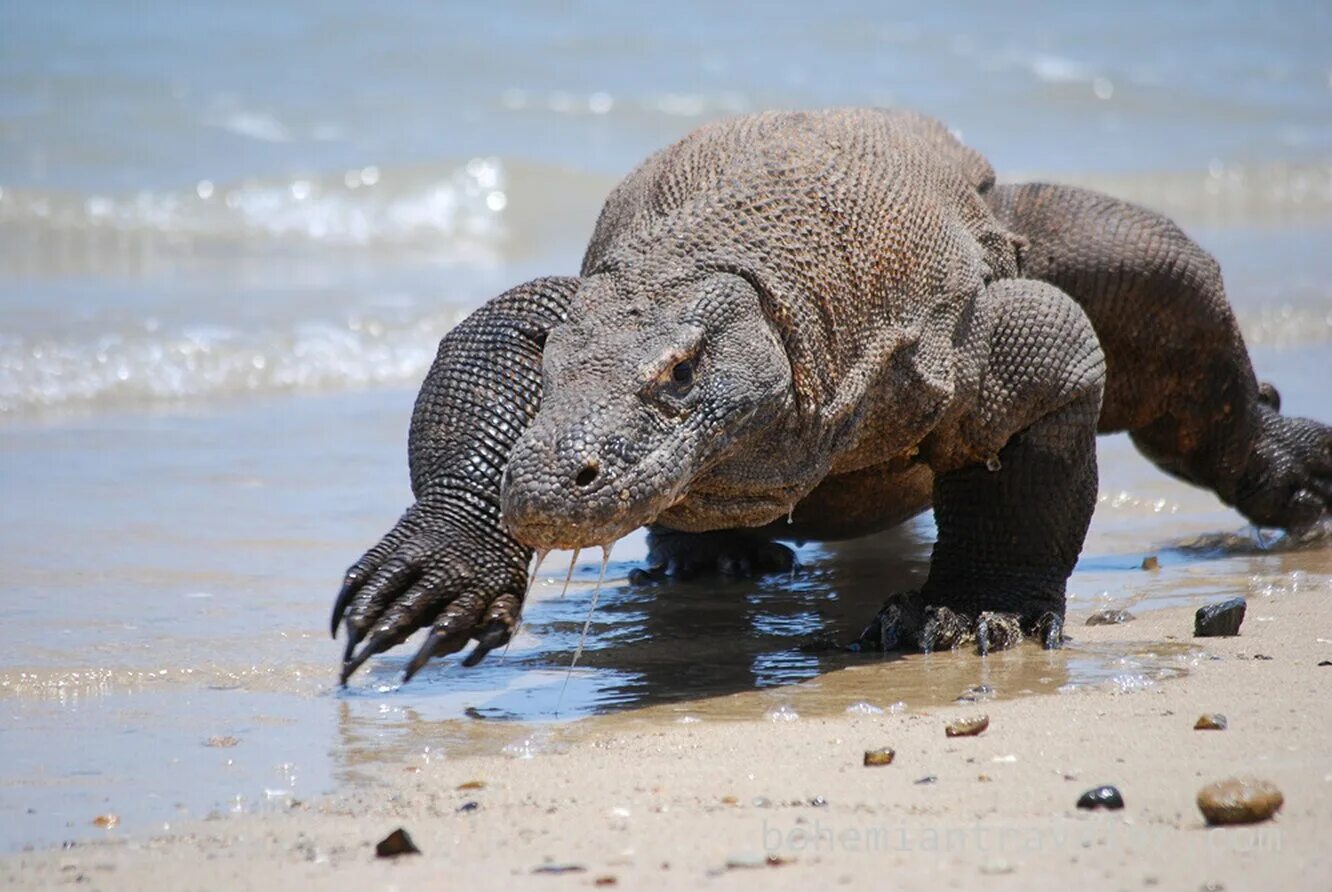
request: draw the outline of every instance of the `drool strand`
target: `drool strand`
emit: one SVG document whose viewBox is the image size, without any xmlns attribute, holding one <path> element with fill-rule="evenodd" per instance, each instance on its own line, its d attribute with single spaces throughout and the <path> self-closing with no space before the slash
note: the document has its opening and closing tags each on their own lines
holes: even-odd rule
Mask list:
<svg viewBox="0 0 1332 892">
<path fill-rule="evenodd" d="M 610 558 L 613 543 L 602 546 L 603 557 L 597 582 L 592 597 L 587 616 L 583 625 L 579 641 L 566 674 L 556 705 L 555 714 L 558 717 L 563 698 L 574 668 L 583 651 L 593 614 L 595 610 Z"/>
</svg>

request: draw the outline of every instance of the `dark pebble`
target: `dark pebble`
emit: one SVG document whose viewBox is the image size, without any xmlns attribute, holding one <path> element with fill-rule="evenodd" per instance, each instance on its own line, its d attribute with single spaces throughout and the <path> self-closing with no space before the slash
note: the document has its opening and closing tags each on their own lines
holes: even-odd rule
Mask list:
<svg viewBox="0 0 1332 892">
<path fill-rule="evenodd" d="M 1205 714 L 1200 716 L 1195 723 L 1194 730 L 1225 730 L 1228 724 L 1226 717 L 1222 714 L 1217 713 L 1213 714 Z"/>
<path fill-rule="evenodd" d="M 1126 610 L 1118 609 L 1103 609 L 1097 611 L 1088 617 L 1085 624 L 1090 626 L 1122 624 L 1135 620 L 1135 616 Z"/>
<path fill-rule="evenodd" d="M 398 828 L 376 845 L 376 856 L 382 858 L 391 858 L 409 854 L 422 854 L 404 828 Z"/>
<path fill-rule="evenodd" d="M 1323 660 L 1318 663 L 1318 666 L 1323 667 L 1332 667 L 1332 660 Z"/>
<path fill-rule="evenodd" d="M 938 780 L 937 776 L 933 775 L 928 775 L 914 781 L 914 784 L 921 785 L 933 784 Z"/>
<path fill-rule="evenodd" d="M 1105 785 L 1087 791 L 1077 800 L 1077 808 L 1082 809 L 1097 809 L 1118 810 L 1124 808 L 1124 802 L 1122 796 L 1116 787 Z"/>
<path fill-rule="evenodd" d="M 1195 623 L 1194 636 L 1199 637 L 1226 637 L 1238 635 L 1246 610 L 1245 598 L 1234 598 L 1229 600 L 1199 608 L 1195 615 Z"/>
<path fill-rule="evenodd" d="M 825 798 L 821 796 L 815 796 L 808 801 L 808 805 L 815 807 L 824 807 L 828 804 Z"/>
<path fill-rule="evenodd" d="M 480 803 L 476 801 L 467 801 L 458 807 L 457 811 L 462 812 L 472 812 L 478 810 L 480 807 Z"/>
</svg>

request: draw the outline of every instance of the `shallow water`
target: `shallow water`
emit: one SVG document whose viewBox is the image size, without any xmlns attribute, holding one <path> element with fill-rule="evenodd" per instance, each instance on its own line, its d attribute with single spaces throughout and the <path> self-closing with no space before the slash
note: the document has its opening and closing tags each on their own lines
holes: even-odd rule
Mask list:
<svg viewBox="0 0 1332 892">
<path fill-rule="evenodd" d="M 1144 642 L 1113 651 L 1074 644 L 1054 655 L 1027 648 L 984 660 L 950 654 L 886 661 L 841 652 L 888 593 L 923 577 L 933 530 L 928 518 L 866 542 L 801 548 L 799 572 L 758 582 L 629 589 L 622 581 L 643 552 L 641 535 L 618 544 L 584 654 L 554 715 L 599 566 L 585 554 L 566 598 L 558 597 L 569 555 L 552 554 L 542 570 L 520 639 L 473 671 L 440 661 L 398 689 L 411 644 L 371 662 L 344 692 L 335 687 L 339 648 L 325 631 L 339 573 L 406 507 L 405 431 L 413 394 L 441 335 L 478 301 L 534 274 L 572 271 L 605 191 L 641 156 L 710 117 L 760 107 L 889 102 L 913 104 L 946 118 L 1007 173 L 1084 182 L 1172 212 L 1218 257 L 1258 365 L 1294 412 L 1332 418 L 1332 94 L 1329 15 L 1316 4 L 1282 3 L 1256 19 L 1244 3 L 1214 5 L 1212 17 L 1129 2 L 1111 22 L 1075 3 L 1020 17 L 977 3 L 899 14 L 875 4 L 835 3 L 724 22 L 702 5 L 650 23 L 621 5 L 585 5 L 567 20 L 537 6 L 507 15 L 421 5 L 384 15 L 339 2 L 284 7 L 143 5 L 5 4 L 0 13 L 0 620 L 9 631 L 0 670 L 0 850 L 100 834 L 90 819 L 114 811 L 128 834 L 211 813 L 276 807 L 373 776 L 382 766 L 476 750 L 531 757 L 573 742 L 594 723 L 834 714 L 858 704 L 921 710 L 984 683 L 1003 696 L 1104 686 L 1131 693 L 1187 669 L 1196 651 Z M 1291 551 L 1250 530 L 1212 497 L 1165 479 L 1118 437 L 1101 442 L 1101 502 L 1070 593 L 1073 622 L 1103 604 L 1148 609 L 1242 594 L 1261 599 L 1332 590 L 1332 551 L 1325 545 Z M 1138 570 L 1145 554 L 1160 555 L 1160 571 Z"/>
</svg>

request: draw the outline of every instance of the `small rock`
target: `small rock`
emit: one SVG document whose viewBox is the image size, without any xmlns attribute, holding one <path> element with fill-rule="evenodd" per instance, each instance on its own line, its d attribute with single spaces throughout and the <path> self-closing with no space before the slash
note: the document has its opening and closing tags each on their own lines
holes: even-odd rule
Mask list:
<svg viewBox="0 0 1332 892">
<path fill-rule="evenodd" d="M 1121 794 L 1115 786 L 1105 785 L 1084 792 L 1077 801 L 1077 808 L 1091 810 L 1097 809 L 1118 810 L 1124 808 L 1124 802 Z"/>
<path fill-rule="evenodd" d="M 722 797 L 721 798 L 721 804 L 729 806 L 739 806 L 739 797 L 732 795 L 727 795 Z"/>
<path fill-rule="evenodd" d="M 464 813 L 474 812 L 480 808 L 480 803 L 473 800 L 465 802 L 458 807 L 457 811 Z"/>
<path fill-rule="evenodd" d="M 1238 635 L 1246 610 L 1246 600 L 1241 597 L 1202 607 L 1195 613 L 1194 637 L 1228 637 Z"/>
<path fill-rule="evenodd" d="M 974 736 L 979 735 L 988 728 L 989 722 L 988 714 L 956 721 L 946 725 L 945 732 L 947 737 Z"/>
<path fill-rule="evenodd" d="M 755 807 L 762 808 L 770 808 L 772 804 L 770 798 L 759 796 L 753 799 L 751 804 Z"/>
<path fill-rule="evenodd" d="M 106 829 L 112 828 L 118 825 L 120 819 L 117 814 L 111 813 L 95 816 L 91 822 L 94 825 Z"/>
<path fill-rule="evenodd" d="M 1264 654 L 1254 654 L 1251 658 L 1252 660 L 1261 661 L 1271 661 L 1274 659 L 1272 656 Z"/>
<path fill-rule="evenodd" d="M 1252 778 L 1232 778 L 1205 786 L 1197 795 L 1197 805 L 1210 825 L 1227 825 L 1257 823 L 1271 818 L 1282 806 L 1285 798 L 1276 786 L 1268 782 Z"/>
<path fill-rule="evenodd" d="M 1160 569 L 1160 562 L 1158 557 L 1154 555 L 1149 555 L 1144 558 L 1140 566 L 1142 570 L 1152 571 Z"/>
<path fill-rule="evenodd" d="M 895 750 L 890 747 L 882 747 L 882 748 L 871 750 L 865 750 L 863 758 L 863 763 L 865 767 L 891 765 L 895 757 Z"/>
<path fill-rule="evenodd" d="M 399 827 L 376 845 L 376 856 L 382 858 L 391 858 L 409 854 L 422 854 L 404 828 Z"/>
<path fill-rule="evenodd" d="M 1195 723 L 1194 730 L 1225 730 L 1227 727 L 1227 718 L 1222 714 L 1215 713 L 1201 715 Z"/>
<path fill-rule="evenodd" d="M 1127 610 L 1106 608 L 1097 611 L 1088 617 L 1085 624 L 1090 626 L 1122 624 L 1133 621 L 1137 618 Z"/>
<path fill-rule="evenodd" d="M 813 807 L 824 807 L 828 804 L 826 799 L 821 796 L 815 796 L 808 800 L 808 804 Z"/>
<path fill-rule="evenodd" d="M 536 874 L 559 875 L 573 873 L 585 873 L 587 869 L 585 865 L 574 863 L 550 863 L 541 865 L 533 869 L 532 873 Z"/>
<path fill-rule="evenodd" d="M 984 773 L 982 773 L 977 776 L 977 780 L 981 782 L 991 782 L 992 780 L 991 776 Z"/>
<path fill-rule="evenodd" d="M 618 878 L 613 875 L 601 875 L 594 879 L 594 886 L 604 887 L 613 886 L 618 883 Z"/>
<path fill-rule="evenodd" d="M 472 780 L 460 784 L 455 788 L 459 791 L 479 790 L 485 788 L 486 785 L 484 781 L 478 780 Z"/>
<path fill-rule="evenodd" d="M 938 779 L 936 775 L 927 775 L 912 782 L 917 785 L 926 785 L 935 783 Z"/>
<path fill-rule="evenodd" d="M 994 687 L 988 684 L 979 684 L 970 687 L 963 691 L 956 699 L 960 702 L 982 702 L 994 699 L 996 695 L 996 691 Z"/>
<path fill-rule="evenodd" d="M 220 748 L 228 748 L 235 747 L 239 742 L 238 738 L 231 736 L 213 736 L 204 741 L 205 747 Z"/>
<path fill-rule="evenodd" d="M 1320 667 L 1332 667 L 1332 660 L 1323 660 L 1316 664 Z"/>
</svg>

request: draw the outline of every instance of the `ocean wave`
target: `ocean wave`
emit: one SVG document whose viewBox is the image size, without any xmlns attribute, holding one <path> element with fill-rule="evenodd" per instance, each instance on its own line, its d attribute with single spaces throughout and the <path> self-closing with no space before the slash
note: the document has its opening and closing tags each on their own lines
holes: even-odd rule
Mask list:
<svg viewBox="0 0 1332 892">
<path fill-rule="evenodd" d="M 492 243 L 504 237 L 502 213 L 508 203 L 505 165 L 496 157 L 478 157 L 442 171 L 421 168 L 389 170 L 368 166 L 331 174 L 293 177 L 279 182 L 244 182 L 227 185 L 204 179 L 185 189 L 124 195 L 85 195 L 9 188 L 0 190 L 0 223 L 41 232 L 84 232 L 155 233 L 199 239 L 294 239 L 338 245 L 408 244 L 460 242 Z"/>
<path fill-rule="evenodd" d="M 290 330 L 245 331 L 229 326 L 187 326 L 171 331 L 160 330 L 151 319 L 141 327 L 88 339 L 28 338 L 0 335 L 0 416 L 13 418 L 51 411 L 74 411 L 293 391 L 312 392 L 419 383 L 433 359 L 439 339 L 467 313 L 460 307 L 413 320 L 393 323 L 357 314 L 338 321 L 309 321 L 295 324 Z"/>
<path fill-rule="evenodd" d="M 552 219 L 568 222 L 572 213 L 586 218 L 589 234 L 598 206 L 617 178 L 491 156 L 451 164 L 397 168 L 363 167 L 273 181 L 215 182 L 206 178 L 182 189 L 117 195 L 72 193 L 0 186 L 0 225 L 29 233 L 67 235 L 160 235 L 189 240 L 253 241 L 296 241 L 340 247 L 421 247 L 495 260 L 511 237 L 550 233 Z M 1332 160 L 1244 165 L 1213 160 L 1204 169 L 1113 174 L 1063 174 L 1051 179 L 1037 172 L 1001 174 L 1001 181 L 1016 182 L 1050 179 L 1099 190 L 1161 210 L 1187 223 L 1234 225 L 1332 218 Z"/>
</svg>

